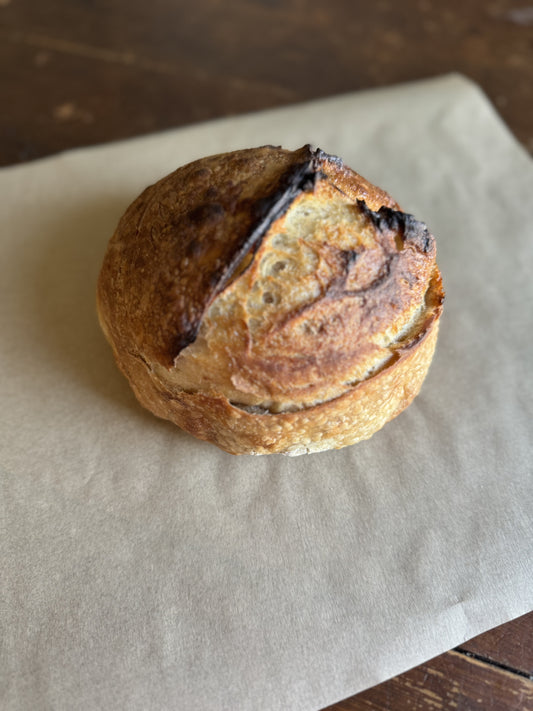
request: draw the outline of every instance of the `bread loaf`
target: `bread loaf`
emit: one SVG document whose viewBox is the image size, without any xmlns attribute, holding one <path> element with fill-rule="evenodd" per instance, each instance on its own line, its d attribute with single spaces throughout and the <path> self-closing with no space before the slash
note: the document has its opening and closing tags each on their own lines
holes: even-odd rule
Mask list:
<svg viewBox="0 0 533 711">
<path fill-rule="evenodd" d="M 145 190 L 127 210 L 109 244 L 99 278 L 97 300 L 100 322 L 120 367 L 142 405 L 163 418 L 233 454 L 304 453 L 339 448 L 369 437 L 406 407 L 418 393 L 433 356 L 444 295 L 436 260 L 435 240 L 423 224 L 401 210 L 391 197 L 344 165 L 340 159 L 306 146 L 294 152 L 266 146 L 208 157 L 186 165 Z"/>
</svg>

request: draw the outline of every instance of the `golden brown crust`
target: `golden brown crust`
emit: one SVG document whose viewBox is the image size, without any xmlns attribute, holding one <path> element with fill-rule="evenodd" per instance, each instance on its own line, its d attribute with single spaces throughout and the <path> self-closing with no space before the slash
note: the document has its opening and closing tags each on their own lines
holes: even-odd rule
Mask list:
<svg viewBox="0 0 533 711">
<path fill-rule="evenodd" d="M 184 166 L 144 191 L 125 213 L 111 241 L 100 277 L 102 310 L 113 316 L 110 323 L 120 322 L 122 312 L 127 312 L 135 335 L 135 349 L 170 366 L 180 350 L 194 340 L 205 309 L 215 295 L 224 287 L 246 255 L 257 247 L 269 222 L 301 191 L 303 185 L 327 164 L 340 188 L 348 192 L 356 190 L 364 200 L 372 193 L 380 204 L 393 204 L 386 194 L 372 188 L 366 180 L 353 174 L 350 188 L 348 169 L 326 160 L 325 154 L 315 155 L 308 145 L 294 152 L 267 146 L 202 159 Z M 113 332 L 113 338 L 122 340 L 122 328 Z"/>
<path fill-rule="evenodd" d="M 127 211 L 109 245 L 97 288 L 100 321 L 119 363 L 141 403 L 156 414 L 233 453 L 304 452 L 343 446 L 368 437 L 408 405 L 420 388 L 433 354 L 443 299 L 441 279 L 435 263 L 435 241 L 424 225 L 398 210 L 395 201 L 334 158 L 307 146 L 294 153 L 270 146 L 211 157 L 185 166 L 145 191 Z"/>
</svg>

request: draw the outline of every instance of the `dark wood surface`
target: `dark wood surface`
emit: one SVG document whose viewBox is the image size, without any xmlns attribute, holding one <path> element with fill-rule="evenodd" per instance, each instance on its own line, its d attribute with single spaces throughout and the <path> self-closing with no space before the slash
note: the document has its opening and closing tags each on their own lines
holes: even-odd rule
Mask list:
<svg viewBox="0 0 533 711">
<path fill-rule="evenodd" d="M 2 107 L 0 114 L 0 165 L 23 161 L 68 148 L 111 140 L 212 118 L 459 70 L 479 82 L 522 143 L 533 151 L 533 11 L 529 5 L 506 0 L 375 0 L 368 2 L 347 0 L 148 0 L 0 0 L 0 80 Z"/>
<path fill-rule="evenodd" d="M 444 711 L 448 709 L 458 711 L 533 711 L 533 612 L 486 633 L 416 668 L 346 700 L 329 707 L 326 711 Z"/>
<path fill-rule="evenodd" d="M 369 3 L 350 0 L 141 0 L 0 0 L 0 165 L 10 165 L 74 147 L 99 143 L 218 117 L 457 71 L 479 82 L 520 142 L 533 152 L 533 5 L 509 0 L 375 0 Z M 533 613 L 487 633 L 419 667 L 352 698 L 330 707 L 330 711 L 436 711 L 440 709 L 508 711 L 533 711 Z"/>
</svg>

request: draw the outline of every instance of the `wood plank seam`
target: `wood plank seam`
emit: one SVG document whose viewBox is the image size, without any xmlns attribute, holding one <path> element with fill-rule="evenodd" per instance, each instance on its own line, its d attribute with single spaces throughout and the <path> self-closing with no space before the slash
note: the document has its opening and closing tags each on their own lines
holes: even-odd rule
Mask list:
<svg viewBox="0 0 533 711">
<path fill-rule="evenodd" d="M 362 711 L 366 709 L 376 711 L 424 711 L 434 711 L 448 709 L 478 710 L 483 711 L 489 707 L 497 711 L 511 711 L 533 711 L 533 683 L 524 672 L 515 674 L 513 669 L 491 661 L 475 658 L 482 655 L 462 652 L 454 649 L 404 673 L 328 707 L 322 711 Z"/>
<path fill-rule="evenodd" d="M 533 675 L 530 675 L 524 672 L 484 656 L 465 650 L 460 647 L 454 649 L 455 652 L 497 668 L 510 673 L 520 676 L 529 680 L 533 681 Z"/>
</svg>

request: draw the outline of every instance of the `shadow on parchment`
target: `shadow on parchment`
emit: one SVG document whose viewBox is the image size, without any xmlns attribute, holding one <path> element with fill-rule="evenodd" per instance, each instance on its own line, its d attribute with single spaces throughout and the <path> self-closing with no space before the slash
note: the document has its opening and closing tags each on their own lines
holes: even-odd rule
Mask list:
<svg viewBox="0 0 533 711">
<path fill-rule="evenodd" d="M 131 200 L 131 196 L 116 195 L 87 204 L 62 205 L 56 217 L 49 217 L 50 212 L 46 211 L 41 233 L 31 258 L 32 276 L 25 297 L 31 325 L 27 336 L 31 341 L 30 347 L 38 349 L 40 362 L 43 368 L 59 369 L 67 385 L 71 381 L 124 408 L 128 415 L 173 428 L 177 432 L 182 432 L 165 421 L 156 418 L 139 405 L 125 378 L 116 365 L 110 348 L 99 326 L 96 308 L 96 288 L 98 276 L 108 242 L 122 214 Z"/>
</svg>

